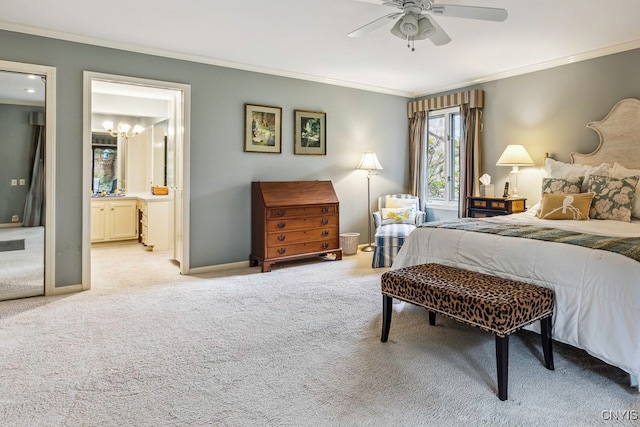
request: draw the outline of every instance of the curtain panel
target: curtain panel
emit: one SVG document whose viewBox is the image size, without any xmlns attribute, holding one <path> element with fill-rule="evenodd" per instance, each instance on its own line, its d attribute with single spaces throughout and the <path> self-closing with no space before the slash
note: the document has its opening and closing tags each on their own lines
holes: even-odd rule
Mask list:
<svg viewBox="0 0 640 427">
<path fill-rule="evenodd" d="M 424 183 L 426 161 L 423 157 L 427 154 L 423 142 L 429 111 L 458 106 L 461 106 L 461 121 L 463 126 L 460 144 L 460 188 L 459 217 L 467 217 L 467 197 L 477 194 L 480 166 L 481 138 L 482 126 L 481 119 L 484 102 L 484 90 L 472 90 L 410 102 L 408 106 L 408 113 L 409 125 L 410 193 L 418 196 L 424 201 Z"/>
<path fill-rule="evenodd" d="M 30 187 L 26 198 L 23 216 L 23 226 L 28 227 L 40 226 L 45 225 L 44 222 L 45 217 L 44 212 L 45 207 L 44 202 L 44 183 L 45 130 L 45 126 L 39 125 L 34 125 L 32 134 L 30 164 L 31 164 Z"/>
</svg>

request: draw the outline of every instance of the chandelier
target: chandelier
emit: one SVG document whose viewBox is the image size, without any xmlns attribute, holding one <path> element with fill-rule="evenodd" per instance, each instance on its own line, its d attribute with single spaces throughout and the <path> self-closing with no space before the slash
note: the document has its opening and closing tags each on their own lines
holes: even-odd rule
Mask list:
<svg viewBox="0 0 640 427">
<path fill-rule="evenodd" d="M 102 125 L 105 130 L 113 137 L 126 138 L 132 138 L 142 132 L 145 128 L 137 123 L 133 128 L 127 123 L 119 123 L 116 130 L 114 127 L 114 123 L 111 121 L 105 121 Z M 128 132 L 131 130 L 131 133 Z"/>
</svg>

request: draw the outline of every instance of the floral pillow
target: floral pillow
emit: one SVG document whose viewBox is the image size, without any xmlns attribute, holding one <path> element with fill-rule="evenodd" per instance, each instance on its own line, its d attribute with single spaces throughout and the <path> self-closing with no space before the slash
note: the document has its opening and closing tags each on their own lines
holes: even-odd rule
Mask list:
<svg viewBox="0 0 640 427">
<path fill-rule="evenodd" d="M 636 176 L 640 176 L 640 170 L 629 169 L 616 162 L 615 162 L 611 171 L 610 176 L 617 178 L 620 178 Z M 632 212 L 632 217 L 640 218 L 640 195 L 637 194 L 640 190 L 636 185 L 636 195 Z"/>
<path fill-rule="evenodd" d="M 575 176 L 577 177 L 563 178 L 543 178 L 542 183 L 542 193 L 549 193 L 553 194 L 560 193 L 567 193 L 569 194 L 580 193 L 584 179 L 584 176 Z"/>
<path fill-rule="evenodd" d="M 381 208 L 382 216 L 382 225 L 395 224 L 415 224 L 416 214 L 416 210 L 408 208 Z"/>
<path fill-rule="evenodd" d="M 588 190 L 595 193 L 590 211 L 590 217 L 596 219 L 606 219 L 630 222 L 634 201 L 635 190 L 640 177 L 636 176 L 623 178 L 617 178 L 595 175 L 591 175 L 588 180 Z"/>
</svg>

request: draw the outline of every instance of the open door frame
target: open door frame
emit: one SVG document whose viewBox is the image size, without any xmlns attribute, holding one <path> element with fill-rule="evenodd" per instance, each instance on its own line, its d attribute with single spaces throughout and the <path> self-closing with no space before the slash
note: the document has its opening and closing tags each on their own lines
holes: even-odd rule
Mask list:
<svg viewBox="0 0 640 427">
<path fill-rule="evenodd" d="M 175 234 L 179 234 L 181 238 L 174 241 L 177 258 L 180 262 L 180 273 L 185 275 L 189 273 L 190 258 L 189 253 L 189 201 L 190 139 L 190 85 L 185 84 L 85 71 L 84 76 L 83 127 L 83 197 L 82 264 L 83 268 L 82 279 L 82 290 L 91 289 L 91 172 L 91 140 L 92 80 L 99 80 L 127 84 L 152 87 L 177 91 L 181 93 L 175 107 L 176 113 L 176 155 L 177 159 L 176 170 L 176 181 L 181 187 L 180 194 L 174 195 L 178 198 L 175 205 L 182 220 L 176 224 Z"/>
</svg>

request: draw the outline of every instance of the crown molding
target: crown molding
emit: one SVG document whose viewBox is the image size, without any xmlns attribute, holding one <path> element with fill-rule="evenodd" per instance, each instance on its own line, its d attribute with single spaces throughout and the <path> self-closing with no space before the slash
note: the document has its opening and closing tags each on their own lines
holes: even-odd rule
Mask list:
<svg viewBox="0 0 640 427">
<path fill-rule="evenodd" d="M 454 84 L 420 92 L 413 93 L 412 97 L 417 98 L 440 93 L 498 80 L 545 70 L 565 65 L 609 55 L 623 52 L 640 48 L 640 40 L 628 42 L 604 48 L 585 52 L 583 53 L 561 58 L 507 71 L 490 75 L 476 79 L 472 79 Z"/>
<path fill-rule="evenodd" d="M 116 42 L 59 31 L 1 21 L 0 22 L 0 30 L 4 30 L 38 36 L 62 40 L 133 52 L 211 65 L 235 69 L 314 82 L 399 96 L 409 98 L 413 96 L 411 92 L 339 80 L 301 73 L 292 72 L 219 59 L 200 55 L 190 54 L 168 50 L 148 47 L 129 43 Z"/>
</svg>

